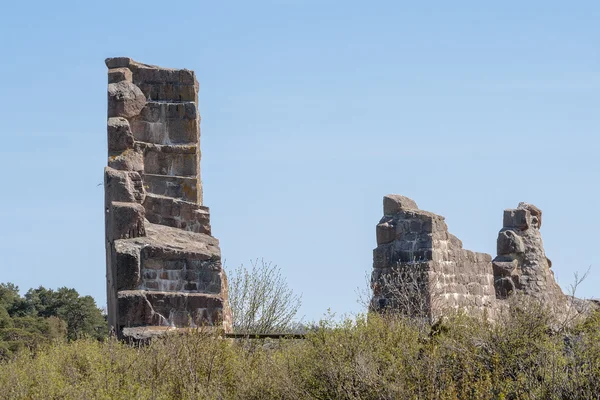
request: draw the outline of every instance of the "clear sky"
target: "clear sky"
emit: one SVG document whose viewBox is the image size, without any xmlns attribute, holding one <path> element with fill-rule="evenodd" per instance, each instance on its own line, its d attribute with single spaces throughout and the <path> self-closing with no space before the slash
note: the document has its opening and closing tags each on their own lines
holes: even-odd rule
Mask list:
<svg viewBox="0 0 600 400">
<path fill-rule="evenodd" d="M 592 270 L 578 295 L 600 297 L 599 229 L 600 109 L 600 1 L 344 1 L 322 0 L 193 1 L 37 1 L 3 1 L 0 6 L 1 145 L 0 162 L 4 173 L 0 201 L 0 282 L 12 282 L 26 288 L 71 286 L 105 304 L 105 260 L 102 182 L 106 156 L 106 56 L 129 56 L 141 62 L 196 71 L 200 86 L 204 197 L 228 267 L 261 257 L 278 264 L 295 292 L 304 294 L 302 313 L 308 321 L 321 317 L 328 308 L 340 314 L 360 311 L 355 288 L 365 288 L 365 275 L 371 271 L 376 225 L 382 214 L 382 195 L 396 193 L 412 197 L 421 208 L 445 216 L 451 232 L 463 240 L 465 248 L 495 254 L 496 235 L 502 224 L 502 211 L 527 200 L 544 211 L 542 234 L 559 283 L 566 289 L 575 271 Z"/>
</svg>

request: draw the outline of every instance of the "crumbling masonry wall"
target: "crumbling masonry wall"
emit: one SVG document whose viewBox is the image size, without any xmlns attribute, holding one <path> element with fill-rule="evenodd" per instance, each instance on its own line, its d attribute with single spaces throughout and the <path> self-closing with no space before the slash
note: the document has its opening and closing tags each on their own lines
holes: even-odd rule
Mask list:
<svg viewBox="0 0 600 400">
<path fill-rule="evenodd" d="M 497 243 L 497 255 L 492 262 L 491 255 L 464 250 L 461 241 L 449 233 L 443 217 L 419 209 L 413 200 L 399 195 L 387 195 L 383 200 L 384 215 L 377 226 L 377 247 L 374 251 L 371 284 L 373 291 L 371 309 L 382 312 L 389 311 L 435 319 L 448 311 L 461 310 L 473 315 L 486 316 L 492 319 L 502 310 L 509 306 L 508 297 L 519 293 L 538 300 L 552 311 L 558 320 L 564 321 L 579 314 L 585 314 L 595 304 L 564 295 L 554 278 L 550 260 L 546 257 L 540 232 L 543 212 L 531 204 L 521 202 L 517 208 L 504 210 L 503 227 L 499 233 Z"/>
<path fill-rule="evenodd" d="M 222 323 L 226 330 L 231 329 L 231 314 L 227 301 L 227 282 L 222 266 L 218 241 L 211 236 L 209 209 L 202 204 L 202 186 L 200 176 L 200 118 L 197 105 L 199 86 L 193 71 L 162 68 L 136 62 L 127 57 L 107 58 L 108 76 L 108 165 L 105 169 L 105 192 L 108 312 L 109 325 L 121 336 L 134 329 L 166 328 Z"/>
<path fill-rule="evenodd" d="M 401 310 L 409 315 L 432 318 L 450 309 L 464 309 L 473 314 L 482 314 L 487 310 L 493 309 L 496 300 L 491 262 L 491 257 L 487 254 L 473 252 L 462 248 L 462 242 L 449 232 L 443 217 L 426 211 L 419 210 L 415 202 L 408 198 L 398 195 L 389 195 L 384 197 L 384 215 L 377 226 L 377 241 L 378 247 L 374 250 L 372 279 L 373 295 L 371 306 L 373 310 Z"/>
</svg>

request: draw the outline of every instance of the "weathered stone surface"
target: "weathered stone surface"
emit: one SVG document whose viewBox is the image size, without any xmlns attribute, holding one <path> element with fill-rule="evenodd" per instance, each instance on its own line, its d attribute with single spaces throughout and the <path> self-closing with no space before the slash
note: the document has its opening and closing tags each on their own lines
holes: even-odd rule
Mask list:
<svg viewBox="0 0 600 400">
<path fill-rule="evenodd" d="M 117 83 L 112 83 L 108 85 L 108 117 L 122 117 L 129 118 L 138 115 L 146 104 L 146 98 L 139 87 L 128 81 L 121 81 Z"/>
<path fill-rule="evenodd" d="M 132 61 L 130 58 L 126 57 L 115 57 L 113 58 L 107 58 L 105 61 L 106 66 L 110 69 L 121 68 L 125 68 L 129 67 Z"/>
<path fill-rule="evenodd" d="M 200 204 L 202 199 L 201 192 L 201 185 L 197 178 L 159 175 L 149 174 L 145 174 L 144 179 L 148 192 L 156 195 L 165 196 L 186 201 Z"/>
<path fill-rule="evenodd" d="M 111 201 L 126 202 L 136 202 L 136 194 L 131 180 L 127 171 L 116 170 L 107 166 L 105 169 L 105 175 L 104 184 L 106 197 Z"/>
<path fill-rule="evenodd" d="M 376 229 L 377 241 L 377 245 L 389 243 L 395 240 L 396 236 L 396 226 L 387 221 L 378 224 Z"/>
<path fill-rule="evenodd" d="M 418 210 L 417 204 L 411 199 L 407 197 L 399 195 L 395 195 L 386 195 L 383 199 L 384 215 L 392 215 L 404 210 L 408 210 L 413 209 Z"/>
<path fill-rule="evenodd" d="M 178 103 L 149 102 L 138 117 L 132 122 L 132 131 L 136 140 L 149 143 L 167 145 L 176 144 L 195 144 L 198 142 L 199 126 L 199 118 L 190 111 L 192 102 Z"/>
<path fill-rule="evenodd" d="M 130 245 L 127 241 L 117 240 L 115 243 L 115 262 L 119 267 L 116 276 L 116 286 L 118 291 L 123 290 L 134 290 L 138 288 L 140 284 L 141 275 L 140 270 L 140 249 L 136 246 Z"/>
<path fill-rule="evenodd" d="M 497 253 L 500 255 L 506 255 L 515 253 L 524 253 L 525 249 L 522 239 L 512 230 L 504 230 L 499 232 L 497 243 Z"/>
<path fill-rule="evenodd" d="M 150 194 L 146 198 L 144 204 L 147 211 L 147 217 L 150 222 L 174 227 L 192 232 L 210 234 L 211 230 L 210 225 L 210 218 L 208 208 L 189 202 L 165 196 L 161 196 Z"/>
<path fill-rule="evenodd" d="M 127 68 L 113 68 L 115 69 L 110 69 L 108 73 L 108 83 L 117 83 L 123 81 L 132 82 L 132 75 L 131 71 Z"/>
<path fill-rule="evenodd" d="M 110 227 L 109 238 L 112 240 L 134 238 L 145 235 L 144 223 L 145 211 L 144 207 L 138 203 L 124 202 L 118 202 L 112 201 L 109 211 L 110 217 Z"/>
<path fill-rule="evenodd" d="M 504 228 L 515 228 L 521 230 L 526 230 L 530 227 L 531 223 L 531 215 L 529 211 L 525 209 L 512 209 L 510 210 L 505 210 L 504 215 L 503 224 Z"/>
<path fill-rule="evenodd" d="M 109 118 L 107 123 L 108 147 L 109 152 L 117 152 L 133 148 L 134 144 L 134 138 L 130 128 L 130 125 L 127 119 L 120 117 L 115 117 L 113 118 Z"/>
<path fill-rule="evenodd" d="M 108 166 L 114 169 L 121 170 L 141 172 L 145 171 L 144 170 L 144 156 L 142 152 L 137 149 L 128 149 L 122 152 L 109 153 Z"/>
<path fill-rule="evenodd" d="M 224 302 L 221 297 L 195 293 L 166 292 L 137 290 L 139 291 L 119 291 L 119 325 L 126 327 L 149 325 L 184 327 L 190 327 L 208 325 L 227 322 L 228 316 L 223 314 Z"/>
<path fill-rule="evenodd" d="M 374 294 L 371 305 L 374 310 L 394 310 L 405 314 L 433 318 L 448 310 L 466 310 L 471 313 L 482 315 L 485 310 L 493 312 L 496 302 L 490 255 L 463 250 L 461 240 L 448 232 L 444 217 L 418 209 L 416 203 L 411 199 L 398 195 L 389 195 L 384 197 L 384 215 L 377 227 L 377 239 L 378 247 L 374 250 L 372 284 Z"/>
<path fill-rule="evenodd" d="M 560 287 L 555 281 L 550 262 L 545 253 L 541 235 L 539 230 L 542 220 L 542 211 L 533 204 L 525 203 L 520 203 L 516 209 L 505 210 L 503 225 L 498 237 L 498 255 L 493 261 L 495 285 L 498 298 L 505 298 L 518 293 L 537 299 L 554 312 L 554 316 L 559 320 L 566 320 L 575 318 L 579 312 L 572 305 L 578 300 L 564 295 Z"/>
<path fill-rule="evenodd" d="M 182 146 L 155 145 L 147 147 L 144 156 L 145 172 L 149 174 L 173 176 L 192 177 L 198 175 L 198 155 L 196 146 Z"/>
<path fill-rule="evenodd" d="M 105 176 L 108 320 L 120 337 L 148 338 L 164 328 L 179 328 L 210 324 L 231 330 L 231 311 L 228 304 L 227 280 L 221 264 L 221 257 L 218 241 L 210 235 L 210 217 L 208 208 L 202 205 L 202 188 L 200 176 L 199 124 L 200 118 L 197 109 L 198 84 L 192 71 L 161 68 L 136 62 L 127 57 L 106 59 L 109 70 L 108 121 L 107 125 L 109 156 Z"/>
<path fill-rule="evenodd" d="M 542 220 L 542 211 L 537 207 L 535 205 L 524 202 L 520 202 L 518 206 L 518 209 L 522 209 L 527 210 L 530 212 L 532 220 L 532 224 L 533 224 L 535 228 L 539 229 L 541 228 Z"/>
</svg>

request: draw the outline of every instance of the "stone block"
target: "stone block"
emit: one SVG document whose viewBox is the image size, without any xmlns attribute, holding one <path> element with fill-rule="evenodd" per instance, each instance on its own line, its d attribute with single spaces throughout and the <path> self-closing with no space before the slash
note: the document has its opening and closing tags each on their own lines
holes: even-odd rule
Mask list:
<svg viewBox="0 0 600 400">
<path fill-rule="evenodd" d="M 128 120 L 122 117 L 114 117 L 108 119 L 107 125 L 108 147 L 109 152 L 119 152 L 124 150 L 133 148 L 134 144 L 134 138 Z"/>
<path fill-rule="evenodd" d="M 187 267 L 188 271 L 199 271 L 206 270 L 217 271 L 217 272 L 222 270 L 220 259 L 212 258 L 207 259 L 187 259 Z"/>
<path fill-rule="evenodd" d="M 143 257 L 143 268 L 155 270 L 162 270 L 164 267 L 164 261 L 161 259 Z"/>
<path fill-rule="evenodd" d="M 389 243 L 395 240 L 396 232 L 395 233 L 396 228 L 395 226 L 387 222 L 383 223 L 377 224 L 376 231 L 376 240 L 378 245 L 383 244 Z"/>
<path fill-rule="evenodd" d="M 505 299 L 516 292 L 516 287 L 514 281 L 509 277 L 502 277 L 496 279 L 494 283 L 495 290 L 496 292 L 496 296 L 500 299 Z"/>
<path fill-rule="evenodd" d="M 110 212 L 109 237 L 109 241 L 120 239 L 137 238 L 135 237 L 145 236 L 144 222 L 145 212 L 144 207 L 137 203 L 113 202 L 110 204 L 109 214 Z"/>
<path fill-rule="evenodd" d="M 204 293 L 211 293 L 218 294 L 221 289 L 221 280 L 220 273 L 218 272 L 208 270 L 198 271 L 197 290 Z"/>
<path fill-rule="evenodd" d="M 153 280 L 157 279 L 158 275 L 156 271 L 154 270 L 149 269 L 145 269 L 143 275 L 143 277 L 144 279 Z"/>
<path fill-rule="evenodd" d="M 136 149 L 128 149 L 122 152 L 110 153 L 108 160 L 108 166 L 114 169 L 120 170 L 140 172 L 144 171 L 144 157 L 142 153 Z"/>
<path fill-rule="evenodd" d="M 510 209 L 504 211 L 503 222 L 503 228 L 515 228 L 524 231 L 528 229 L 531 224 L 531 215 L 529 210 L 523 209 Z"/>
<path fill-rule="evenodd" d="M 133 326 L 152 325 L 175 326 L 181 327 L 181 320 L 178 313 L 188 312 L 192 320 L 184 323 L 193 323 L 197 326 L 204 324 L 215 324 L 223 318 L 224 301 L 220 296 L 216 296 L 196 293 L 187 293 L 177 292 L 173 293 L 156 291 L 122 291 L 118 293 L 119 317 L 119 326 Z M 172 313 L 175 309 L 176 313 Z"/>
<path fill-rule="evenodd" d="M 164 263 L 164 268 L 167 270 L 181 270 L 185 268 L 186 266 L 186 262 L 183 258 L 179 260 L 166 260 Z"/>
<path fill-rule="evenodd" d="M 450 243 L 451 246 L 458 249 L 462 249 L 463 246 L 462 241 L 455 236 L 449 233 L 448 234 L 448 239 Z"/>
<path fill-rule="evenodd" d="M 525 247 L 523 241 L 513 230 L 508 229 L 506 230 L 501 230 L 498 235 L 497 244 L 497 254 L 500 255 L 519 254 L 525 252 Z"/>
<path fill-rule="evenodd" d="M 182 85 L 178 83 L 140 83 L 137 84 L 147 100 L 156 101 L 179 102 L 197 101 L 197 87 L 194 85 Z M 134 82 L 136 78 L 134 75 Z"/>
<path fill-rule="evenodd" d="M 117 83 L 123 81 L 132 82 L 132 71 L 127 68 L 113 68 L 115 69 L 110 69 L 108 72 L 108 83 Z"/>
<path fill-rule="evenodd" d="M 144 206 L 146 209 L 146 216 L 150 222 L 157 224 L 170 226 L 192 232 L 210 234 L 210 216 L 208 208 L 189 202 L 167 197 L 148 194 L 144 202 Z"/>
<path fill-rule="evenodd" d="M 384 196 L 383 201 L 383 205 L 384 215 L 393 215 L 398 213 L 404 210 L 408 210 L 413 209 L 418 210 L 417 204 L 413 200 L 409 198 L 404 196 L 391 194 Z"/>
<path fill-rule="evenodd" d="M 198 143 L 199 139 L 199 129 L 198 120 L 194 119 L 169 119 L 167 122 L 167 130 L 170 144 L 191 144 Z"/>
<path fill-rule="evenodd" d="M 132 290 L 137 289 L 140 283 L 140 258 L 139 251 L 136 247 L 125 245 L 122 240 L 117 240 L 114 245 L 116 254 L 116 261 L 114 265 L 116 276 L 116 286 L 117 290 Z"/>
<path fill-rule="evenodd" d="M 146 103 L 146 98 L 139 87 L 130 82 L 124 81 L 116 83 L 112 83 L 108 85 L 108 117 L 119 117 L 130 118 L 139 114 L 145 105 Z"/>
<path fill-rule="evenodd" d="M 524 202 L 520 202 L 518 206 L 518 209 L 524 209 L 529 211 L 531 215 L 532 222 L 532 226 L 538 229 L 541 228 L 542 220 L 542 213 L 541 209 L 532 204 Z"/>
<path fill-rule="evenodd" d="M 174 69 L 140 66 L 136 66 L 135 70 L 135 79 L 136 83 L 158 84 L 163 83 L 179 83 L 180 77 L 179 70 Z"/>
<path fill-rule="evenodd" d="M 120 171 L 109 167 L 105 167 L 104 185 L 107 202 L 115 201 L 122 202 L 136 202 L 136 197 L 135 190 L 133 184 L 127 171 Z"/>
<path fill-rule="evenodd" d="M 121 68 L 128 68 L 132 62 L 131 58 L 125 57 L 116 57 L 112 58 L 107 58 L 105 61 L 106 66 L 110 69 Z"/>
<path fill-rule="evenodd" d="M 389 244 L 380 245 L 375 249 L 373 251 L 373 268 L 388 268 L 394 266 L 396 263 L 393 256 L 394 254 L 393 242 Z"/>
<path fill-rule="evenodd" d="M 150 193 L 162 196 L 166 196 L 190 202 L 200 203 L 200 195 L 199 190 L 200 183 L 197 178 L 181 177 L 177 177 L 161 175 L 145 174 L 143 179 L 149 193 Z"/>
<path fill-rule="evenodd" d="M 144 162 L 145 172 L 149 174 L 195 177 L 199 174 L 198 158 L 196 146 L 151 146 L 146 149 L 144 156 Z"/>
</svg>

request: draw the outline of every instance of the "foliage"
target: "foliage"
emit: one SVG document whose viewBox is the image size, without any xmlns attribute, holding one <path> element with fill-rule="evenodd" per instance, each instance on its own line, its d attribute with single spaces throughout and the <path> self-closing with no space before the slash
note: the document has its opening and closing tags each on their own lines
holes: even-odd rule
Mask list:
<svg viewBox="0 0 600 400">
<path fill-rule="evenodd" d="M 280 268 L 274 264 L 256 260 L 252 264 L 252 268 L 248 269 L 242 265 L 237 269 L 230 272 L 229 281 L 229 300 L 233 316 L 233 328 L 236 333 L 280 333 L 289 332 L 293 329 L 294 319 L 301 305 L 301 298 L 293 293 L 282 276 Z"/>
<path fill-rule="evenodd" d="M 41 346 L 55 340 L 74 339 L 86 336 L 100 340 L 106 336 L 106 323 L 101 312 L 96 306 L 92 296 L 81 296 L 73 289 L 61 288 L 56 291 L 46 289 L 42 287 L 29 290 L 24 297 L 20 296 L 18 287 L 11 283 L 1 283 L 0 288 L 0 360 L 12 358 L 20 351 L 35 351 Z"/>
<path fill-rule="evenodd" d="M 419 323 L 404 317 L 370 315 L 335 323 L 332 319 L 319 322 L 318 329 L 308 332 L 306 340 L 285 339 L 280 341 L 238 340 L 223 339 L 214 331 L 195 330 L 176 333 L 154 341 L 147 347 L 128 346 L 111 339 L 103 342 L 87 339 L 57 342 L 38 351 L 34 358 L 23 352 L 13 360 L 0 365 L 0 399 L 81 399 L 137 398 L 142 399 L 525 399 L 594 399 L 600 391 L 600 313 L 593 314 L 576 326 L 560 334 L 549 325 L 547 309 L 532 302 L 508 309 L 493 323 L 460 315 L 451 315 L 423 331 Z"/>
</svg>

